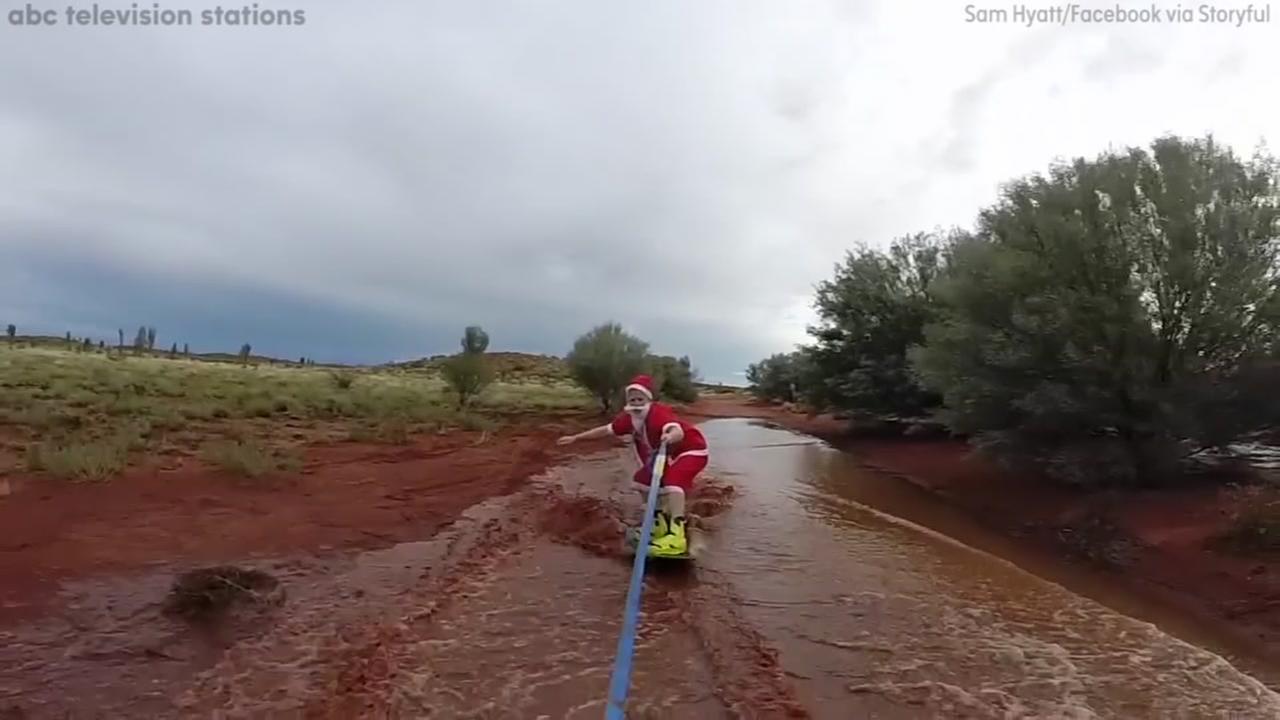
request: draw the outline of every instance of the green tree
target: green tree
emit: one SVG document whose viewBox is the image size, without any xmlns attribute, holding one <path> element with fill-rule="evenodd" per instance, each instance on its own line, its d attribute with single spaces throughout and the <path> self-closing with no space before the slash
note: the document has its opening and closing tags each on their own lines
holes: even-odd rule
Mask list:
<svg viewBox="0 0 1280 720">
<path fill-rule="evenodd" d="M 578 338 L 566 359 L 571 375 L 575 381 L 595 397 L 606 414 L 620 408 L 623 390 L 630 379 L 645 369 L 648 348 L 648 344 L 625 332 L 620 324 L 609 322 L 596 327 Z"/>
<path fill-rule="evenodd" d="M 133 342 L 135 354 L 141 354 L 142 350 L 146 348 L 147 342 L 147 331 L 145 326 L 140 326 L 135 336 L 134 343 Z"/>
<path fill-rule="evenodd" d="M 487 350 L 489 343 L 489 336 L 483 329 L 478 326 L 470 326 L 464 329 L 464 335 L 462 341 L 462 351 L 468 353 L 483 353 Z"/>
<path fill-rule="evenodd" d="M 119 338 L 118 347 L 123 354 L 124 344 L 124 332 L 122 328 L 118 330 L 118 334 Z"/>
<path fill-rule="evenodd" d="M 815 341 L 807 351 L 814 368 L 813 383 L 801 383 L 806 400 L 818 406 L 878 415 L 916 417 L 929 413 L 941 403 L 941 396 L 923 387 L 909 364 L 909 349 L 922 342 L 924 327 L 932 318 L 934 307 L 928 292 L 943 266 L 946 239 L 939 233 L 920 233 L 895 239 L 887 253 L 863 247 L 847 254 L 843 264 L 837 266 L 833 278 L 818 285 L 814 306 L 820 322 L 808 330 Z"/>
<path fill-rule="evenodd" d="M 1191 141 L 1168 137 L 1156 140 L 1149 150 L 1136 148 L 1055 166 L 1047 176 L 1031 176 L 1008 185 L 999 203 L 981 213 L 977 234 L 953 245 L 946 273 L 934 286 L 938 318 L 926 328 L 924 345 L 913 351 L 914 364 L 929 387 L 943 394 L 947 423 L 1008 461 L 1035 460 L 1060 480 L 1078 484 L 1156 482 L 1172 477 L 1179 459 L 1232 440 L 1277 420 L 1276 403 L 1261 403 L 1246 390 L 1257 383 L 1256 365 L 1274 345 L 1280 313 L 1280 282 L 1278 278 L 1276 161 L 1262 155 L 1244 162 L 1209 138 Z"/>
<path fill-rule="evenodd" d="M 478 326 L 470 326 L 465 329 L 461 342 L 462 352 L 446 359 L 442 366 L 443 377 L 457 396 L 459 409 L 467 407 L 493 381 L 493 373 L 485 354 L 489 341 L 488 335 Z"/>
<path fill-rule="evenodd" d="M 242 365 L 248 365 L 251 354 L 251 344 L 246 343 L 241 346 L 238 357 Z"/>
<path fill-rule="evenodd" d="M 190 356 L 189 345 L 186 343 L 184 343 L 182 352 L 184 356 L 188 357 Z"/>
<path fill-rule="evenodd" d="M 805 388 L 814 387 L 820 384 L 808 367 L 810 360 L 807 350 L 799 350 L 789 353 L 778 353 L 748 366 L 746 370 L 746 378 L 749 384 L 748 391 L 758 399 L 777 402 L 797 402 L 805 398 Z"/>
<path fill-rule="evenodd" d="M 687 356 L 678 359 L 670 356 L 650 356 L 647 360 L 649 372 L 653 378 L 656 393 L 661 397 L 679 402 L 689 403 L 697 401 L 698 393 L 695 383 L 695 373 Z"/>
<path fill-rule="evenodd" d="M 148 350 L 154 350 L 156 338 L 156 329 L 153 327 L 148 327 L 146 332 L 147 340 L 147 346 Z"/>
<path fill-rule="evenodd" d="M 169 358 L 173 359 L 177 357 L 178 353 L 177 343 L 175 341 L 170 348 L 169 354 Z"/>
</svg>

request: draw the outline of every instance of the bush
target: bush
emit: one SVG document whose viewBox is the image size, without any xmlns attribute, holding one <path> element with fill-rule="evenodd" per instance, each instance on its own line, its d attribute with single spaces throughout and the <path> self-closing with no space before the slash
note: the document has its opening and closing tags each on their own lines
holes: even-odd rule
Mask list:
<svg viewBox="0 0 1280 720">
<path fill-rule="evenodd" d="M 1054 167 L 1048 177 L 1034 176 L 1008 185 L 999 204 L 982 212 L 977 233 L 952 245 L 945 273 L 929 290 L 939 304 L 921 347 L 913 351 L 913 364 L 929 388 L 943 395 L 947 424 L 1007 454 L 1028 455 L 1049 462 L 1050 474 L 1077 484 L 1087 479 L 1074 466 L 1102 444 L 1111 460 L 1106 485 L 1170 481 L 1170 460 L 1227 442 L 1280 421 L 1280 408 L 1247 390 L 1260 382 L 1247 366 L 1270 352 L 1280 320 L 1280 248 L 1274 243 L 1280 210 L 1273 159 L 1242 162 L 1210 140 L 1190 142 L 1165 137 L 1151 146 Z"/>
<path fill-rule="evenodd" d="M 606 323 L 595 328 L 578 338 L 566 360 L 573 379 L 595 397 L 604 413 L 612 412 L 620 407 L 624 389 L 629 380 L 644 370 L 647 358 L 648 344 L 629 334 L 618 323 Z"/>
<path fill-rule="evenodd" d="M 944 239 L 937 234 L 919 234 L 897 238 L 886 252 L 864 248 L 848 253 L 832 279 L 818 285 L 815 304 L 820 323 L 810 330 L 816 342 L 801 352 L 792 378 L 804 399 L 813 405 L 882 416 L 915 417 L 926 415 L 939 406 L 942 397 L 923 387 L 909 365 L 909 350 L 923 341 L 924 326 L 934 318 L 936 307 L 928 293 L 945 266 Z"/>
<path fill-rule="evenodd" d="M 776 354 L 757 363 L 749 365 L 746 371 L 746 378 L 749 384 L 748 391 L 758 399 L 775 402 L 796 402 L 805 396 L 806 390 L 812 391 L 818 384 L 812 379 L 809 360 L 806 351 L 797 351 L 787 354 Z"/>
<path fill-rule="evenodd" d="M 489 341 L 488 336 L 480 327 L 472 326 L 465 329 L 461 344 L 463 349 L 461 353 L 446 359 L 443 363 L 441 369 L 445 381 L 457 396 L 459 408 L 465 408 L 493 381 L 494 375 L 484 353 Z"/>
<path fill-rule="evenodd" d="M 695 384 L 695 375 L 688 357 L 677 358 L 666 356 L 652 356 L 649 360 L 649 371 L 653 378 L 656 392 L 660 397 L 678 402 L 691 403 L 698 399 L 698 392 Z"/>
<path fill-rule="evenodd" d="M 204 447 L 203 457 L 206 461 L 235 474 L 255 478 L 260 477 L 269 472 L 297 470 L 302 463 L 292 454 L 277 452 L 252 440 L 230 440 L 210 443 Z"/>
<path fill-rule="evenodd" d="M 102 481 L 115 476 L 124 471 L 130 446 L 129 438 L 114 437 L 107 439 L 77 444 L 59 445 L 47 442 L 30 445 L 27 452 L 28 469 L 34 472 L 45 471 L 57 477 L 74 480 Z"/>
<path fill-rule="evenodd" d="M 1208 541 L 1208 547 L 1246 556 L 1280 555 L 1280 497 L 1270 488 L 1250 487 L 1243 490 L 1238 498 L 1239 508 L 1234 514 L 1228 528 Z"/>
</svg>

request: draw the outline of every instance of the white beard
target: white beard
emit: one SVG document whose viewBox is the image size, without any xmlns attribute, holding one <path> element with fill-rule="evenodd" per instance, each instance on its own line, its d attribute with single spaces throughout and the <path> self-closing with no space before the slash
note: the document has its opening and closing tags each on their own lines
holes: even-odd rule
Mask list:
<svg viewBox="0 0 1280 720">
<path fill-rule="evenodd" d="M 627 411 L 632 420 L 633 428 L 633 432 L 638 442 L 642 443 L 644 447 L 649 448 L 649 443 L 645 426 L 645 422 L 651 406 L 647 404 L 641 408 L 628 407 Z"/>
</svg>

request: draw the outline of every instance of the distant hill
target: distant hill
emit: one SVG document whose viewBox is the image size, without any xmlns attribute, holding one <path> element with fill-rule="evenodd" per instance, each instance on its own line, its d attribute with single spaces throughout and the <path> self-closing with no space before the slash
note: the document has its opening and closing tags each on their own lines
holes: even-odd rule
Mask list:
<svg viewBox="0 0 1280 720">
<path fill-rule="evenodd" d="M 569 374 L 564 359 L 555 356 L 513 352 L 491 352 L 486 354 L 498 375 L 519 375 L 550 378 L 568 378 Z M 406 369 L 438 369 L 441 363 L 449 355 L 437 355 L 415 360 L 371 365 L 315 362 L 315 367 L 343 368 L 374 367 Z M 84 339 L 74 338 L 70 345 L 64 337 L 37 335 L 18 335 L 12 340 L 17 346 L 44 347 L 59 349 L 73 348 Z M 217 352 L 194 352 L 183 356 L 179 347 L 179 356 L 191 359 L 212 362 L 238 363 L 241 359 L 237 353 Z M 251 353 L 249 362 L 260 364 L 300 365 L 301 358 L 281 358 Z M 168 357 L 172 343 L 169 347 L 144 350 L 144 354 L 156 357 Z M 126 343 L 125 350 L 131 355 L 135 350 L 131 343 Z M 117 344 L 106 344 L 106 349 L 115 349 Z M 97 342 L 93 342 L 91 348 L 96 351 L 99 347 Z M 0 342 L 7 342 L 8 338 L 0 337 Z"/>
<path fill-rule="evenodd" d="M 493 370 L 500 377 L 516 375 L 552 379 L 569 379 L 570 375 L 564 359 L 556 356 L 513 352 L 490 352 L 486 355 Z M 406 369 L 438 369 L 443 361 L 450 356 L 446 355 L 436 355 L 427 358 L 397 363 L 390 363 L 383 366 Z"/>
<path fill-rule="evenodd" d="M 65 337 L 29 335 L 16 335 L 13 339 L 13 343 L 21 347 L 46 347 L 54 349 L 73 349 L 84 342 L 82 338 L 74 338 L 69 345 Z M 209 362 L 240 363 L 239 354 L 218 352 L 204 353 L 193 352 L 183 356 L 180 345 L 177 356 L 189 359 Z M 251 353 L 248 360 L 252 363 L 262 364 L 300 365 L 299 358 L 285 359 Z M 167 347 L 141 351 L 146 355 L 154 357 L 169 357 L 172 343 Z M 336 368 L 353 366 L 335 363 L 318 363 L 314 366 Z M 135 351 L 131 342 L 125 345 L 125 351 L 132 355 Z M 119 348 L 116 343 L 107 343 L 104 349 L 113 350 Z M 94 351 L 99 351 L 99 344 L 93 341 L 89 347 Z M 7 337 L 0 337 L 0 343 L 9 342 Z"/>
<path fill-rule="evenodd" d="M 508 379 L 517 377 L 544 380 L 569 380 L 571 376 L 564 358 L 557 356 L 507 351 L 487 353 L 491 366 L 499 378 Z M 411 370 L 437 370 L 448 355 L 441 354 L 408 361 L 369 365 L 317 362 L 312 366 L 337 369 L 366 367 Z M 16 345 L 66 349 L 69 345 L 64 337 L 19 335 L 14 338 Z M 240 357 L 237 353 L 214 352 L 201 353 L 193 352 L 188 356 L 182 355 L 179 347 L 179 356 L 194 360 L 223 363 L 240 363 Z M 249 357 L 250 363 L 259 364 L 300 366 L 299 358 L 286 359 L 254 354 Z M 716 383 L 694 382 L 700 391 L 717 392 L 736 392 L 744 388 Z M 152 357 L 169 357 L 169 348 L 159 349 L 143 352 Z M 134 353 L 132 345 L 125 345 L 126 353 Z M 107 348 L 114 349 L 116 345 L 108 343 Z M 98 348 L 96 341 L 92 346 L 95 352 Z"/>
</svg>

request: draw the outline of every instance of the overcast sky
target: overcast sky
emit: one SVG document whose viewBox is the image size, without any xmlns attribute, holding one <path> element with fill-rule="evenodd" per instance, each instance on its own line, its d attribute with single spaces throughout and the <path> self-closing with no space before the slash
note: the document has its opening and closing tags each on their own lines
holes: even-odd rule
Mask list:
<svg viewBox="0 0 1280 720">
<path fill-rule="evenodd" d="M 190 342 L 193 350 L 234 350 L 247 341 L 260 353 L 374 363 L 455 351 L 464 324 L 482 324 L 498 349 L 564 354 L 579 333 L 614 319 L 665 354 L 687 354 L 708 379 L 740 383 L 745 364 L 804 340 L 813 288 L 857 241 L 883 246 L 896 236 L 938 226 L 969 225 L 1004 180 L 1045 169 L 1053 159 L 1148 142 L 1161 133 L 1213 134 L 1247 153 L 1279 127 L 1280 6 L 1271 23 L 1240 27 L 1188 24 L 1026 26 L 967 23 L 963 2 L 658 1 L 654 2 L 259 2 L 259 6 L 306 10 L 302 27 L 66 27 L 0 27 L 0 318 L 27 331 L 111 338 L 144 323 L 159 328 L 159 344 Z"/>
</svg>

